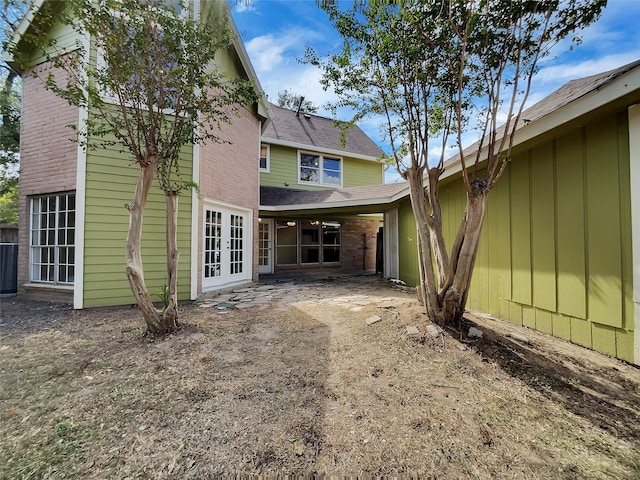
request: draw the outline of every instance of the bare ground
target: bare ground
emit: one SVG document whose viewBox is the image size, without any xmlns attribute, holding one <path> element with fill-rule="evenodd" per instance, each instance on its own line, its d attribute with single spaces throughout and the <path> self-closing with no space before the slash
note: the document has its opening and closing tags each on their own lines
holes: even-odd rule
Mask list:
<svg viewBox="0 0 640 480">
<path fill-rule="evenodd" d="M 2 299 L 0 341 L 0 478 L 208 478 L 218 475 L 269 476 L 302 475 L 418 476 L 423 478 L 640 479 L 640 371 L 635 367 L 554 338 L 500 321 L 471 315 L 468 320 L 485 334 L 481 340 L 468 339 L 453 331 L 433 338 L 425 332 L 426 320 L 413 296 L 373 279 L 370 294 L 395 297 L 394 305 L 372 304 L 358 312 L 309 300 L 290 306 L 277 302 L 244 310 L 230 309 L 225 312 L 186 304 L 182 309 L 183 329 L 178 333 L 161 339 L 145 336 L 142 320 L 133 308 L 94 309 L 76 312 L 64 307 Z M 407 325 L 419 326 L 421 335 L 407 335 Z M 376 314 L 381 321 L 368 326 L 364 320 Z"/>
</svg>

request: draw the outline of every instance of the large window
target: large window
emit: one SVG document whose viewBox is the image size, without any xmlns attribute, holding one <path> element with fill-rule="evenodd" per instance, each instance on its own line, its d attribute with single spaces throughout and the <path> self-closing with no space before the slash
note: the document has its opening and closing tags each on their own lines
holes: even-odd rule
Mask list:
<svg viewBox="0 0 640 480">
<path fill-rule="evenodd" d="M 306 265 L 336 263 L 340 263 L 340 222 L 323 222 L 315 220 L 305 220 L 299 221 L 283 220 L 276 223 L 276 263 L 281 266 L 290 265 Z"/>
<path fill-rule="evenodd" d="M 32 198 L 30 202 L 30 280 L 34 282 L 42 282 L 54 284 L 73 284 L 74 280 L 75 207 L 75 194 L 71 193 Z"/>
<path fill-rule="evenodd" d="M 342 185 L 342 177 L 341 168 L 342 162 L 341 158 L 305 152 L 299 152 L 299 183 L 323 185 L 338 187 Z"/>
</svg>

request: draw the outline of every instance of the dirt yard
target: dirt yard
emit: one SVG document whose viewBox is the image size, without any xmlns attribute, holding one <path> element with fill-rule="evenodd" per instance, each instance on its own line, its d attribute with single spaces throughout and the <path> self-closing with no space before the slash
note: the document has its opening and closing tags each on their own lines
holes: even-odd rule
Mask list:
<svg viewBox="0 0 640 480">
<path fill-rule="evenodd" d="M 471 314 L 468 323 L 483 332 L 481 340 L 431 329 L 412 294 L 374 277 L 357 287 L 369 298 L 365 302 L 339 300 L 350 293 L 350 283 L 342 281 L 316 289 L 322 293 L 294 303 L 272 298 L 250 308 L 224 308 L 202 303 L 182 306 L 182 331 L 165 338 L 149 338 L 136 309 L 131 307 L 74 311 L 64 307 L 2 299 L 0 342 L 0 478 L 108 478 L 199 479 L 222 475 L 399 475 L 444 479 L 478 478 L 531 479 L 640 479 L 640 369 L 537 332 Z M 407 333 L 407 326 L 418 326 L 419 334 Z"/>
</svg>

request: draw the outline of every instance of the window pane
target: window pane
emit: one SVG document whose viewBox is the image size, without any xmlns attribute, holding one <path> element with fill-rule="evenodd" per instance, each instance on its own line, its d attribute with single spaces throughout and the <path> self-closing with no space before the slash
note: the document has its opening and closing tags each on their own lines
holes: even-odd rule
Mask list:
<svg viewBox="0 0 640 480">
<path fill-rule="evenodd" d="M 341 163 L 339 159 L 336 159 L 324 157 L 323 166 L 324 170 L 329 170 L 340 171 L 340 163 Z"/>
<path fill-rule="evenodd" d="M 300 163 L 301 167 L 310 167 L 319 168 L 320 164 L 319 157 L 320 156 L 301 153 L 300 156 Z"/>
<path fill-rule="evenodd" d="M 324 246 L 333 245 L 340 245 L 340 223 L 330 223 L 324 222 L 322 226 L 322 241 Z"/>
<path fill-rule="evenodd" d="M 259 169 L 267 169 L 268 146 L 264 144 L 261 144 L 260 149 Z"/>
<path fill-rule="evenodd" d="M 282 246 L 278 245 L 276 250 L 277 256 L 277 261 L 276 259 L 278 265 L 286 265 L 297 264 L 297 245 L 287 246 Z"/>
<path fill-rule="evenodd" d="M 276 225 L 277 241 L 277 245 L 290 245 L 297 246 L 297 225 L 295 221 L 278 221 Z"/>
<path fill-rule="evenodd" d="M 301 245 L 318 245 L 320 237 L 319 228 L 320 222 L 314 221 L 315 222 L 303 221 L 301 224 Z"/>
<path fill-rule="evenodd" d="M 340 172 L 329 171 L 325 170 L 323 173 L 323 183 L 328 184 L 336 185 L 340 185 L 341 181 L 340 180 Z"/>
<path fill-rule="evenodd" d="M 319 263 L 319 255 L 320 249 L 316 246 L 301 246 L 301 264 L 310 263 Z"/>
<path fill-rule="evenodd" d="M 314 182 L 318 182 L 319 181 L 318 170 L 316 169 L 311 168 L 307 167 L 301 167 L 300 172 L 300 181 Z"/>
<path fill-rule="evenodd" d="M 325 246 L 323 249 L 323 262 L 327 263 L 330 262 L 340 262 L 340 247 L 329 247 Z"/>
</svg>

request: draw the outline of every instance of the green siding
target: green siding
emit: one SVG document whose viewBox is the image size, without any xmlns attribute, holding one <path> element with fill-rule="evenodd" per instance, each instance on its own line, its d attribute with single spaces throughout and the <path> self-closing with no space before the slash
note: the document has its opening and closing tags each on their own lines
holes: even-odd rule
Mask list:
<svg viewBox="0 0 640 480">
<path fill-rule="evenodd" d="M 398 210 L 398 234 L 399 278 L 403 281 L 412 286 L 416 285 L 420 283 L 420 276 L 418 268 L 417 253 L 417 233 L 410 201 L 407 197 L 400 204 Z"/>
<path fill-rule="evenodd" d="M 488 272 L 488 286 L 487 290 L 488 300 L 488 310 L 504 316 L 508 316 L 508 304 L 504 301 L 511 298 L 510 251 L 510 219 L 508 215 L 504 215 L 504 209 L 500 207 L 509 203 L 509 182 L 507 177 L 504 182 L 498 185 L 490 195 L 484 229 L 488 230 L 484 238 L 489 240 L 488 245 L 489 251 L 488 264 L 490 268 Z M 496 292 L 498 295 L 489 295 L 489 292 Z M 497 208 L 491 208 L 495 204 Z"/>
<path fill-rule="evenodd" d="M 130 157 L 114 148 L 89 151 L 87 157 L 85 220 L 84 285 L 84 307 L 91 307 L 135 303 L 125 272 L 125 242 L 130 215 L 123 205 L 132 198 L 138 176 L 138 167 L 131 164 Z M 154 181 L 145 210 L 142 247 L 145 281 L 153 299 L 159 302 L 159 294 L 166 281 L 165 206 L 164 196 Z M 180 263 L 178 269 L 178 299 L 185 300 L 190 298 L 191 195 L 186 190 L 179 199 L 178 238 L 178 247 L 180 251 Z M 190 179 L 192 148 L 184 148 L 181 166 L 181 173 Z"/>
<path fill-rule="evenodd" d="M 319 190 L 333 187 L 298 184 L 298 149 L 276 145 L 270 145 L 269 172 L 260 172 L 260 184 L 265 186 L 288 187 L 299 189 Z M 355 159 L 347 156 L 343 156 L 343 187 L 363 186 L 383 183 L 384 168 L 383 164 L 378 162 Z M 312 148 L 304 151 L 313 151 Z"/>
<path fill-rule="evenodd" d="M 557 313 L 552 313 L 552 335 L 566 340 L 571 340 L 571 323 L 569 318 Z"/>
<path fill-rule="evenodd" d="M 555 312 L 556 306 L 556 275 L 555 254 L 554 197 L 555 199 L 554 185 L 553 144 L 547 143 L 532 150 L 531 163 L 531 237 L 533 288 L 533 306 Z"/>
<path fill-rule="evenodd" d="M 511 182 L 510 189 L 510 208 L 511 230 L 512 292 L 512 300 L 530 306 L 532 297 L 531 274 L 531 242 L 529 176 L 529 155 L 525 154 L 514 158 L 510 166 L 510 177 Z M 494 200 L 490 198 L 490 202 Z"/>
<path fill-rule="evenodd" d="M 576 131 L 557 140 L 556 145 L 556 195 L 558 275 L 557 281 L 558 295 L 558 312 L 580 318 L 586 318 L 585 222 L 583 179 L 583 164 L 582 131 Z"/>
<path fill-rule="evenodd" d="M 587 232 L 588 236 L 588 269 L 589 273 L 588 294 L 588 318 L 600 324 L 622 327 L 621 242 L 620 203 L 619 186 L 617 128 L 615 119 L 606 119 L 586 127 L 587 194 L 586 199 L 588 214 Z"/>
<path fill-rule="evenodd" d="M 633 362 L 633 334 L 632 269 L 628 124 L 627 115 L 625 111 L 607 117 L 516 153 L 496 188 L 491 192 L 467 306 L 512 321 Z M 440 194 L 443 216 L 443 231 L 449 248 L 459 226 L 465 201 L 465 193 L 461 178 L 441 184 Z M 407 199 L 402 205 L 399 221 L 400 241 L 400 278 L 412 285 L 419 281 L 415 264 L 415 226 Z M 410 256 L 403 251 L 411 248 Z"/>
<path fill-rule="evenodd" d="M 49 27 L 48 35 L 55 40 L 55 45 L 46 47 L 45 52 L 40 48 L 34 48 L 32 44 L 21 45 L 20 49 L 28 55 L 28 59 L 26 59 L 30 65 L 37 65 L 46 61 L 48 55 L 55 56 L 64 53 L 70 52 L 78 48 L 81 38 L 79 34 L 69 25 L 59 22 L 55 22 Z M 64 2 L 47 2 L 49 7 L 53 7 L 53 16 L 62 16 L 65 5 Z M 65 13 L 69 12 L 68 8 Z"/>
</svg>

